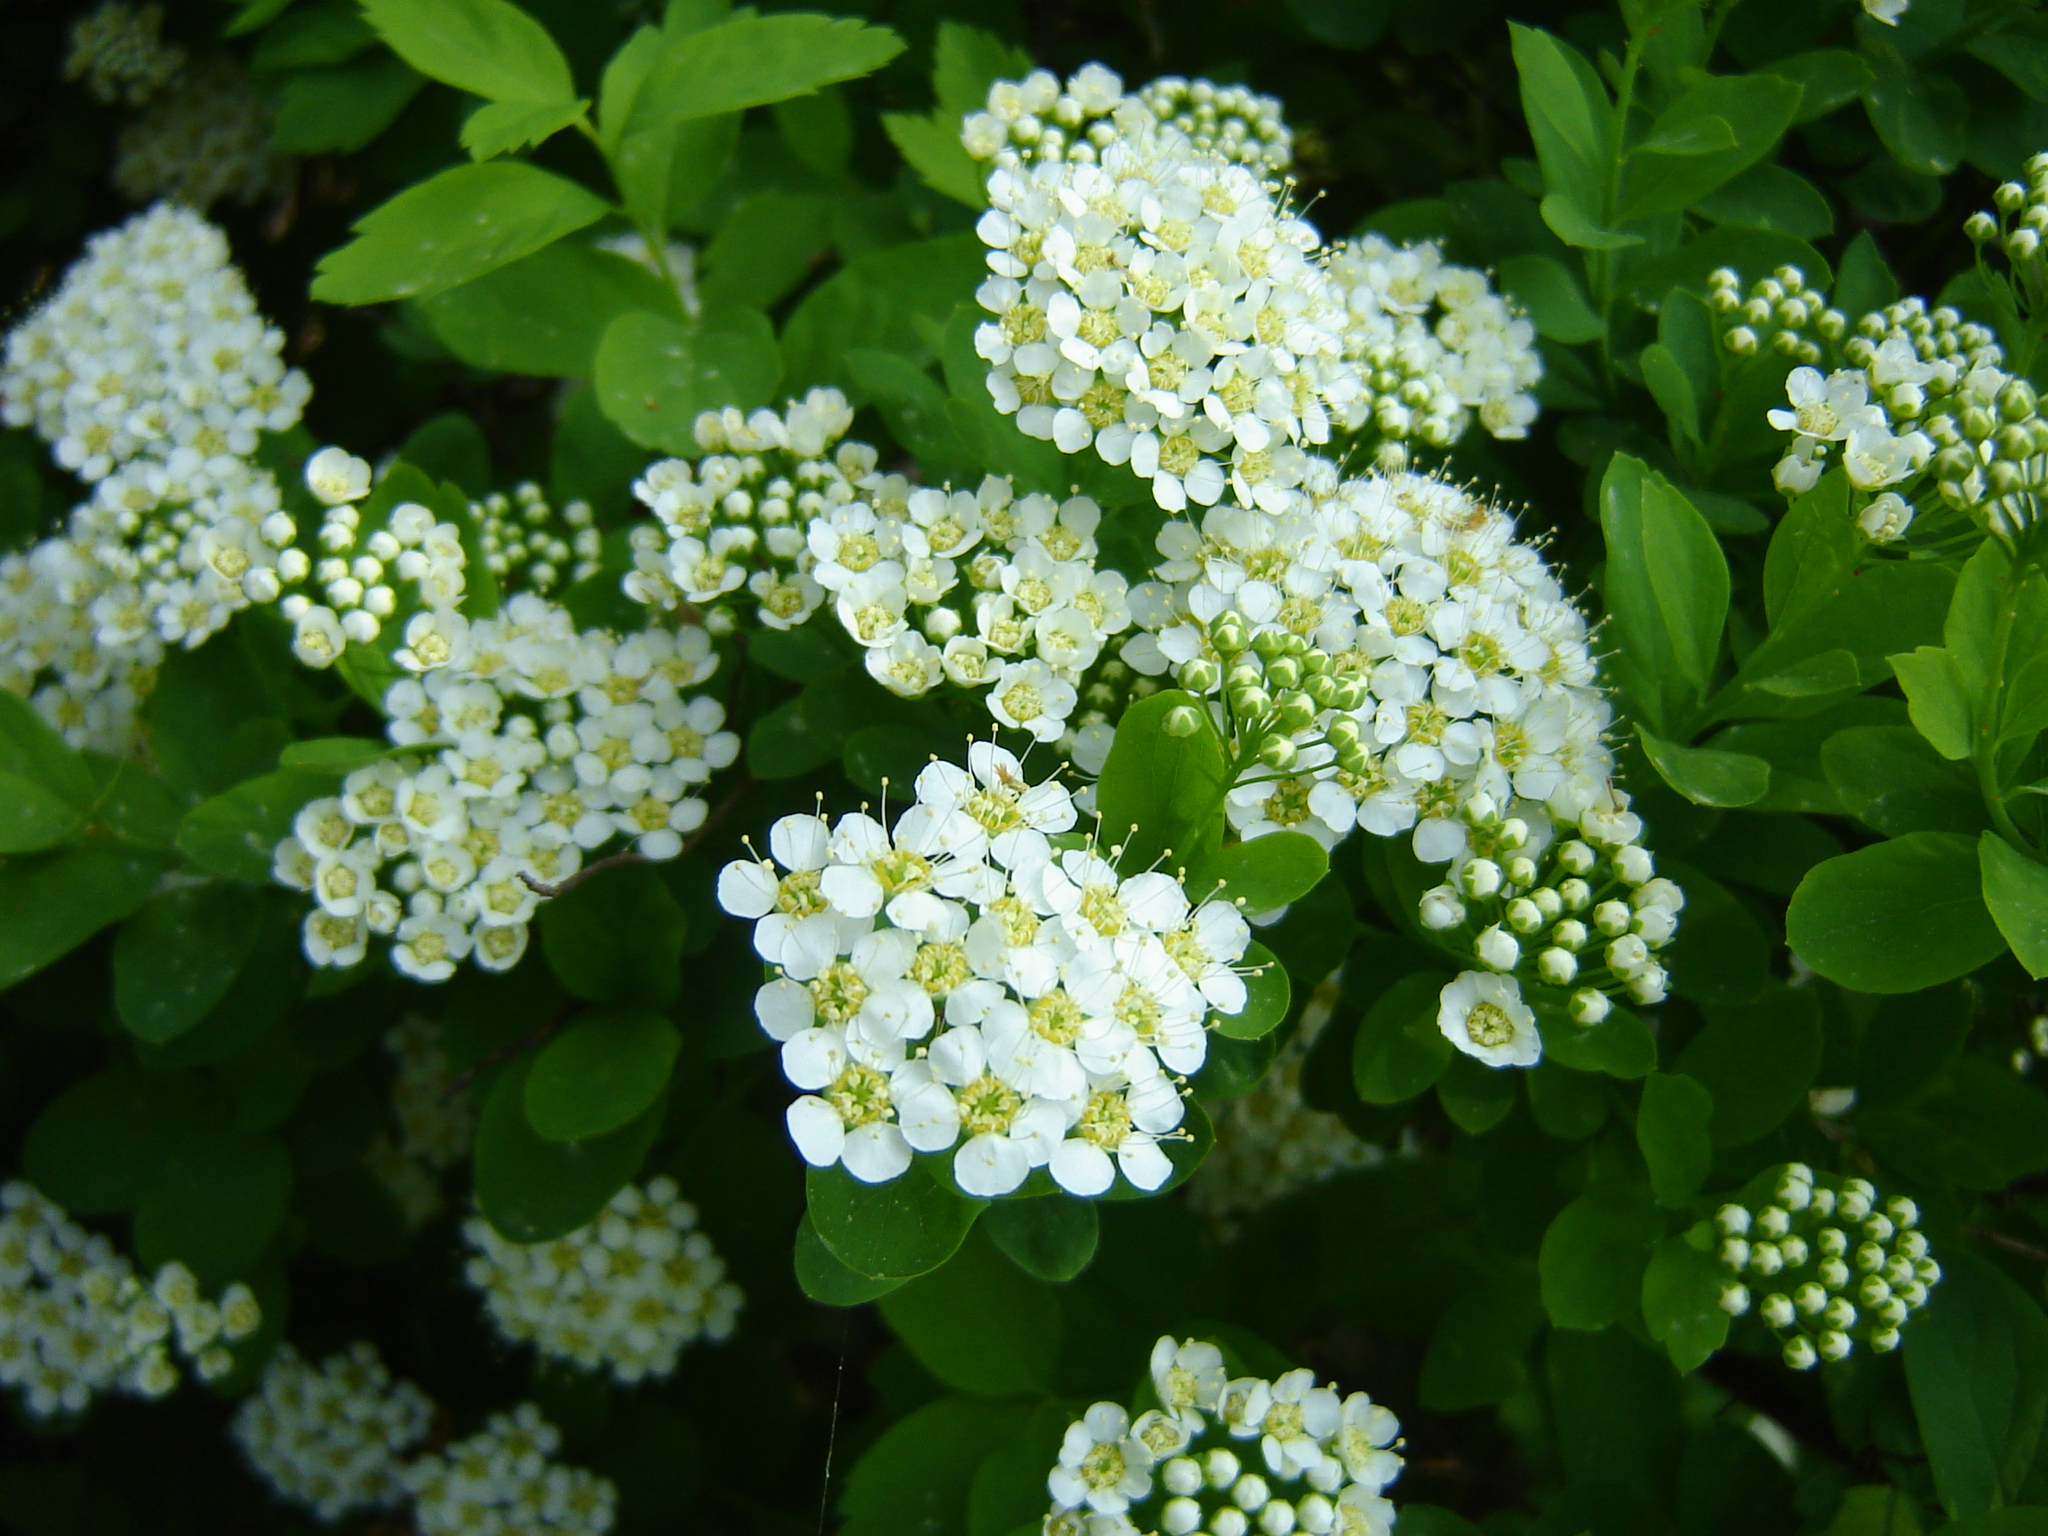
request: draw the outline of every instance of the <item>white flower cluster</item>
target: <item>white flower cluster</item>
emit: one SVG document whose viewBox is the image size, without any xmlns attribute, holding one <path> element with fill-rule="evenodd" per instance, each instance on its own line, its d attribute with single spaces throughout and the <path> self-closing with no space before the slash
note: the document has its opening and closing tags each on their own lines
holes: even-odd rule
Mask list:
<svg viewBox="0 0 2048 1536">
<path fill-rule="evenodd" d="M 215 1303 L 205 1300 L 193 1275 L 180 1263 L 165 1264 L 147 1286 L 106 1238 L 89 1233 L 29 1185 L 14 1180 L 0 1187 L 0 1386 L 16 1389 L 28 1413 L 37 1418 L 82 1413 L 96 1393 L 120 1391 L 157 1399 L 174 1390 L 181 1379 L 173 1348 L 203 1380 L 216 1380 L 234 1367 L 228 1344 L 251 1335 L 262 1321 L 257 1302 L 247 1285 L 232 1284 Z"/>
<path fill-rule="evenodd" d="M 616 1381 L 631 1383 L 673 1372 L 680 1350 L 701 1337 L 718 1343 L 731 1335 L 743 1298 L 739 1287 L 725 1279 L 725 1266 L 672 1179 L 659 1176 L 646 1184 L 623 1187 L 594 1221 L 552 1242 L 528 1245 L 506 1241 L 480 1216 L 468 1220 L 463 1235 L 477 1254 L 465 1265 L 468 1282 L 483 1293 L 490 1317 L 504 1338 L 533 1344 L 540 1354 L 591 1370 L 606 1370 Z"/>
<path fill-rule="evenodd" d="M 1094 62 L 1070 77 L 1063 88 L 1053 73 L 1038 69 L 1020 80 L 992 83 L 984 111 L 967 115 L 962 124 L 961 142 L 975 160 L 1005 165 L 1066 161 L 1091 162 L 1119 136 L 1119 123 L 1169 124 L 1202 152 L 1268 172 L 1283 172 L 1292 161 L 1293 141 L 1277 100 L 1238 86 L 1220 86 L 1206 80 L 1163 77 L 1127 96 L 1118 74 Z"/>
<path fill-rule="evenodd" d="M 132 202 L 145 203 L 161 198 L 202 212 L 226 196 L 245 206 L 288 190 L 293 172 L 291 161 L 271 149 L 271 107 L 242 70 L 224 57 L 186 71 L 119 135 L 113 180 L 118 190 Z"/>
<path fill-rule="evenodd" d="M 154 3 L 137 8 L 123 0 L 106 0 L 73 26 L 63 76 L 67 80 L 85 79 L 92 94 L 101 102 L 141 105 L 171 81 L 185 65 L 185 51 L 162 41 L 163 6 Z"/>
<path fill-rule="evenodd" d="M 558 511 L 550 506 L 541 488 L 532 482 L 520 482 L 509 497 L 495 491 L 470 507 L 478 525 L 485 562 L 504 590 L 550 593 L 560 586 L 573 585 L 598 573 L 602 539 L 587 502 L 569 501 Z"/>
<path fill-rule="evenodd" d="M 1326 269 L 1344 300 L 1343 357 L 1356 372 L 1359 388 L 1337 414 L 1344 429 L 1364 440 L 1416 441 L 1433 448 L 1448 448 L 1462 438 L 1474 417 L 1496 439 L 1522 439 L 1539 411 L 1532 390 L 1543 372 L 1532 323 L 1513 312 L 1480 271 L 1445 262 L 1434 242 L 1397 247 L 1372 234 L 1338 244 L 1329 253 Z"/>
<path fill-rule="evenodd" d="M 77 742 L 124 751 L 132 726 L 119 706 L 144 692 L 163 643 L 198 644 L 254 599 L 277 559 L 281 493 L 272 475 L 251 461 L 262 435 L 296 425 L 311 386 L 279 359 L 284 337 L 260 317 L 220 232 L 189 211 L 162 205 L 94 238 L 53 297 L 10 332 L 0 386 L 8 426 L 31 426 L 52 445 L 57 461 L 93 487 L 92 500 L 73 511 L 66 532 L 0 561 L 0 685 L 29 696 Z"/>
<path fill-rule="evenodd" d="M 869 674 L 899 696 L 918 697 L 942 685 L 981 689 L 994 721 L 1049 743 L 1065 736 L 1085 674 L 1131 621 L 1125 578 L 1097 567 L 1099 508 L 1088 498 L 1015 497 L 1009 480 L 990 476 L 973 492 L 913 486 L 900 475 L 879 475 L 869 446 L 839 441 L 852 415 L 839 392 L 821 388 L 783 413 L 707 413 L 697 421 L 698 438 L 711 452 L 697 466 L 676 458 L 652 465 L 635 490 L 663 523 L 636 531 L 636 572 L 627 578 L 628 594 L 658 607 L 709 607 L 712 621 L 729 626 L 744 589 L 761 624 L 780 629 L 804 622 L 828 602 L 841 627 L 862 649 Z"/>
<path fill-rule="evenodd" d="M 1155 871 L 1123 877 L 1091 847 L 1054 847 L 1077 821 L 1070 794 L 1057 783 L 1028 784 L 1015 757 L 987 743 L 971 744 L 966 769 L 935 761 L 917 776 L 915 801 L 890 828 L 867 814 L 782 817 L 770 831 L 772 859 L 729 863 L 717 882 L 721 906 L 754 924 L 754 947 L 779 973 L 756 994 L 756 1017 L 781 1046 L 785 1075 L 806 1094 L 788 1109 L 789 1131 L 807 1161 L 875 1183 L 902 1175 L 915 1153 L 951 1154 L 951 1175 L 970 1195 L 1008 1195 L 1039 1167 L 1070 1194 L 1101 1195 L 1120 1173 L 1137 1189 L 1156 1190 L 1172 1172 L 1159 1141 L 1173 1137 L 1185 1114 L 1180 1079 L 1204 1064 L 1207 1014 L 1241 1012 L 1247 993 L 1235 967 L 1250 939 L 1238 909 L 1220 900 L 1194 905 L 1175 876 Z"/>
<path fill-rule="evenodd" d="M 315 1368 L 287 1343 L 279 1346 L 256 1389 L 239 1407 L 230 1432 L 257 1474 L 283 1499 L 304 1506 L 328 1524 L 359 1512 L 397 1507 L 408 1497 L 402 1477 L 402 1456 L 426 1437 L 433 1416 L 432 1405 L 413 1383 L 393 1380 L 372 1345 L 361 1341 Z"/>
<path fill-rule="evenodd" d="M 475 1109 L 468 1095 L 450 1092 L 454 1080 L 437 1025 L 410 1015 L 385 1034 L 384 1046 L 398 1063 L 390 1101 L 390 1119 L 396 1134 L 379 1134 L 365 1154 L 368 1165 L 393 1196 L 410 1225 L 418 1226 L 442 1209 L 441 1174 L 469 1154 L 475 1131 Z"/>
<path fill-rule="evenodd" d="M 393 964 L 414 980 L 442 982 L 465 957 L 488 970 L 509 970 L 524 954 L 540 886 L 565 881 L 592 855 L 620 837 L 646 859 L 672 859 L 708 812 L 696 790 L 740 752 L 717 699 L 684 692 L 712 675 L 717 660 L 702 629 L 650 630 L 621 639 L 597 629 L 578 633 L 566 609 L 533 594 L 516 595 L 494 620 L 466 621 L 456 612 L 418 616 L 407 629 L 408 649 L 435 666 L 391 685 L 385 708 L 397 754 L 348 774 L 338 794 L 306 805 L 275 855 L 277 880 L 315 896 L 304 930 L 306 953 L 314 965 L 346 967 L 364 958 L 372 934 L 391 936 Z"/>
<path fill-rule="evenodd" d="M 587 1470 L 558 1464 L 551 1459 L 560 1446 L 560 1432 L 530 1403 L 491 1417 L 484 1430 L 437 1453 L 410 1462 L 401 1474 L 414 1500 L 414 1521 L 420 1536 L 604 1536 L 615 1522 L 617 1487 Z"/>
<path fill-rule="evenodd" d="M 1218 1536 L 1389 1536 L 1397 1512 L 1383 1491 L 1403 1469 L 1398 1418 L 1362 1391 L 1343 1396 L 1304 1367 L 1274 1379 L 1229 1377 L 1222 1353 L 1214 1344 L 1163 1337 L 1155 1345 L 1150 1362 L 1152 1385 L 1161 1406 L 1132 1418 L 1119 1404 L 1097 1403 L 1069 1427 L 1047 1486 L 1053 1505 L 1044 1522 L 1045 1536 L 1137 1536 L 1141 1532 Z"/>
<path fill-rule="evenodd" d="M 1923 1304 L 1942 1273 L 1918 1227 L 1918 1206 L 1900 1196 L 1879 1205 L 1876 1189 L 1866 1180 L 1816 1172 L 1795 1162 L 1780 1171 L 1771 1203 L 1753 1209 L 1745 1204 L 1725 1204 L 1716 1215 L 1722 1263 L 1738 1277 L 1724 1285 L 1720 1305 L 1734 1316 L 1755 1309 L 1782 1341 L 1785 1364 L 1798 1371 L 1847 1357 L 1859 1338 L 1878 1354 L 1898 1348 L 1901 1328 Z"/>
<path fill-rule="evenodd" d="M 1144 115 L 1127 114 L 1096 160 L 998 164 L 988 178 L 989 209 L 977 224 L 992 274 L 976 293 L 981 306 L 997 318 L 980 325 L 975 340 L 996 406 L 1030 436 L 1051 440 L 1066 454 L 1092 447 L 1106 463 L 1130 466 L 1166 510 L 1214 504 L 1229 490 L 1242 503 L 1277 512 L 1289 507 L 1308 467 L 1304 447 L 1329 441 L 1332 411 L 1346 413 L 1358 394 L 1356 371 L 1342 360 L 1345 300 L 1318 259 L 1319 236 L 1286 208 L 1283 194 L 1248 167 L 1195 150 L 1183 134 Z"/>
<path fill-rule="evenodd" d="M 1301 1091 L 1301 1073 L 1310 1051 L 1333 1015 L 1340 995 L 1335 976 L 1321 984 L 1303 1009 L 1297 1028 L 1279 1048 L 1261 1080 L 1248 1092 L 1209 1106 L 1216 1133 L 1215 1146 L 1187 1186 L 1188 1204 L 1229 1232 L 1237 1220 L 1343 1171 L 1380 1164 L 1385 1155 L 1381 1148 L 1362 1141 L 1336 1116 L 1307 1106 Z"/>
<path fill-rule="evenodd" d="M 1994 333 L 1948 306 L 1930 307 L 1910 297 L 1846 325 L 1838 311 L 1821 310 L 1817 328 L 1829 351 L 1805 340 L 1792 352 L 1807 361 L 1787 377 L 1788 408 L 1768 412 L 1771 426 L 1794 435 L 1791 447 L 1773 471 L 1775 483 L 1788 495 L 1802 494 L 1817 484 L 1837 449 L 1856 498 L 1857 525 L 1873 543 L 1896 542 L 1922 516 L 1937 533 L 1954 533 L 1967 518 L 2010 545 L 2040 522 L 2048 486 L 2048 431 L 2032 384 L 2008 371 Z M 1813 309 L 1820 301 L 1788 267 L 1757 288 L 1778 292 L 1777 307 Z M 1748 319 L 1772 292 L 1741 301 L 1734 273 L 1716 273 L 1715 308 Z M 1734 351 L 1754 350 L 1754 328 L 1746 323 L 1728 331 L 1723 339 Z M 1827 373 L 1812 364 L 1825 360 L 1835 364 Z"/>
</svg>

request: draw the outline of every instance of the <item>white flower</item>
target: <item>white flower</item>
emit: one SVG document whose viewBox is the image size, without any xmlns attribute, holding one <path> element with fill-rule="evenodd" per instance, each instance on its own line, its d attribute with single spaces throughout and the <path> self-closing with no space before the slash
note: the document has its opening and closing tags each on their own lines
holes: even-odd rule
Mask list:
<svg viewBox="0 0 2048 1536">
<path fill-rule="evenodd" d="M 1867 380 L 1859 370 L 1839 370 L 1825 378 L 1815 367 L 1798 367 L 1787 376 L 1786 389 L 1793 409 L 1774 409 L 1767 413 L 1770 424 L 1779 430 L 1796 432 L 1818 441 L 1847 441 L 1858 429 L 1886 427 L 1884 413 L 1867 399 Z"/>
<path fill-rule="evenodd" d="M 401 1457 L 426 1437 L 433 1407 L 413 1383 L 393 1380 L 371 1344 L 362 1342 L 329 1357 L 315 1370 L 288 1343 L 280 1345 L 257 1386 L 237 1411 L 230 1431 L 253 1467 L 281 1498 L 304 1506 L 326 1524 L 363 1511 L 394 1508 L 406 1498 Z"/>
<path fill-rule="evenodd" d="M 1118 1515 L 1152 1490 L 1150 1450 L 1131 1435 L 1128 1413 L 1114 1404 L 1098 1403 L 1066 1431 L 1058 1464 L 1047 1479 L 1052 1498 L 1063 1508 L 1087 1508 L 1102 1514 Z"/>
<path fill-rule="evenodd" d="M 1457 1049 L 1492 1066 L 1532 1066 L 1542 1055 L 1542 1044 L 1532 1011 L 1524 1004 L 1514 977 L 1466 971 L 1442 989 L 1437 1025 Z"/>
<path fill-rule="evenodd" d="M 373 471 L 367 461 L 349 454 L 345 449 L 331 446 L 319 450 L 308 459 L 304 473 L 306 484 L 317 499 L 329 505 L 342 505 L 362 500 L 369 493 Z"/>
</svg>

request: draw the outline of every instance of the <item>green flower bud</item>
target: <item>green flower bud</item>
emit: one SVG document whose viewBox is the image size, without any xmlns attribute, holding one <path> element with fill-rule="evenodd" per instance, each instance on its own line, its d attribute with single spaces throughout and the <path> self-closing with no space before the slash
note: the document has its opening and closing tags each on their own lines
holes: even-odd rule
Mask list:
<svg viewBox="0 0 2048 1536">
<path fill-rule="evenodd" d="M 1179 671 L 1179 680 L 1182 686 L 1193 692 L 1205 694 L 1214 691 L 1221 681 L 1221 668 L 1216 662 L 1204 657 L 1198 657 L 1184 664 Z"/>
<path fill-rule="evenodd" d="M 1178 705 L 1169 710 L 1163 721 L 1163 728 L 1168 736 L 1179 738 L 1189 738 L 1202 728 L 1199 712 L 1192 705 Z"/>
<path fill-rule="evenodd" d="M 1280 772 L 1288 771 L 1294 766 L 1299 753 L 1293 742 L 1284 736 L 1276 734 L 1268 737 L 1261 745 L 1257 754 L 1260 760 L 1269 767 Z"/>
</svg>

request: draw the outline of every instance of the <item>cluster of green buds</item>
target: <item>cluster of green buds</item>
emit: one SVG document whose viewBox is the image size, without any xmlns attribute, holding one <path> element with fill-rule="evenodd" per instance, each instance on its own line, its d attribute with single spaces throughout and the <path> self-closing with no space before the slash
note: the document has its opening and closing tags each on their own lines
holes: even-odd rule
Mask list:
<svg viewBox="0 0 2048 1536">
<path fill-rule="evenodd" d="M 1754 1309 L 1782 1343 L 1784 1362 L 1795 1371 L 1847 1357 L 1859 1338 L 1878 1354 L 1897 1349 L 1902 1327 L 1942 1275 L 1918 1226 L 1918 1209 L 1912 1200 L 1898 1196 L 1882 1203 L 1868 1180 L 1816 1172 L 1795 1162 L 1779 1171 L 1771 1202 L 1756 1207 L 1730 1202 L 1717 1212 L 1721 1262 L 1736 1276 L 1722 1287 L 1721 1306 L 1736 1317 Z"/>
<path fill-rule="evenodd" d="M 495 492 L 471 505 L 486 563 L 504 591 L 529 591 L 544 595 L 563 585 L 574 584 L 598 572 L 602 536 L 594 525 L 591 507 L 582 500 L 568 502 L 558 511 L 550 505 L 539 485 L 522 481 L 509 496 Z"/>
<path fill-rule="evenodd" d="M 1656 955 L 1673 940 L 1685 898 L 1679 885 L 1656 875 L 1652 855 L 1641 843 L 1642 826 L 1621 791 L 1610 791 L 1611 801 L 1551 834 L 1518 815 L 1505 814 L 1488 793 L 1474 793 L 1460 807 L 1469 845 L 1469 855 L 1454 864 L 1450 880 L 1424 893 L 1418 904 L 1420 923 L 1456 952 L 1473 957 L 1484 970 L 1550 988 L 1570 988 L 1569 1013 L 1581 1025 L 1597 1024 L 1609 1017 L 1612 993 L 1646 1005 L 1664 1000 L 1669 976 Z"/>
<path fill-rule="evenodd" d="M 1995 211 L 1976 212 L 1965 222 L 1965 232 L 1980 249 L 1996 244 L 2009 262 L 2014 285 L 2028 313 L 2039 313 L 2048 294 L 2048 251 L 2043 250 L 2048 238 L 2048 152 L 2031 156 L 2023 168 L 2024 181 L 2014 180 L 2000 184 L 1993 197 Z"/>
<path fill-rule="evenodd" d="M 1335 657 L 1295 633 L 1275 630 L 1253 636 L 1243 616 L 1228 609 L 1209 622 L 1206 633 L 1214 655 L 1201 655 L 1180 664 L 1175 673 L 1180 685 L 1198 695 L 1221 695 L 1227 740 L 1240 770 L 1258 764 L 1281 774 L 1309 764 L 1304 755 L 1321 747 L 1317 756 L 1356 773 L 1369 767 L 1369 750 L 1362 742 L 1362 725 L 1354 713 L 1368 701 L 1366 681 L 1340 667 Z M 1167 730 L 1178 735 L 1191 735 L 1203 725 L 1195 707 L 1185 706 L 1167 719 Z"/>
<path fill-rule="evenodd" d="M 1809 285 L 1801 269 L 1787 264 L 1751 286 L 1745 296 L 1740 275 L 1731 268 L 1719 268 L 1709 276 L 1709 307 L 1722 321 L 1721 343 L 1727 351 L 1746 358 L 1767 349 L 1802 365 L 1817 365 L 1824 353 L 1824 344 L 1840 339 L 1848 327 L 1843 312 L 1828 307 L 1825 293 Z"/>
<path fill-rule="evenodd" d="M 2048 497 L 2048 422 L 2041 418 L 2036 390 L 2025 380 L 1988 366 L 1972 371 L 1957 394 L 1958 410 L 1930 419 L 1925 430 L 1940 444 L 1931 465 L 1943 501 L 1979 520 L 1988 532 L 2014 551 L 2041 522 L 2044 497 Z"/>
</svg>

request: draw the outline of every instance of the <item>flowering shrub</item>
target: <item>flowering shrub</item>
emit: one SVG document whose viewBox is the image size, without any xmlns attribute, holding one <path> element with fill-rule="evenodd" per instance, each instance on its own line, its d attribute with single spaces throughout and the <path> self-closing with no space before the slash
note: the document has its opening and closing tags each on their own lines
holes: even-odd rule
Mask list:
<svg viewBox="0 0 2048 1536">
<path fill-rule="evenodd" d="M 0 62 L 20 152 L 0 174 L 0 1235 L 0 1517 L 29 1531 L 348 1531 L 489 1536 L 836 1531 L 846 1536 L 1388 1536 L 2031 1531 L 2048 1505 L 2048 1103 L 2048 762 L 2048 356 L 2048 26 L 2033 5 L 1953 0 L 1634 0 L 867 7 L 860 17 L 705 3 L 571 7 L 551 0 L 113 0 L 25 11 Z"/>
</svg>

